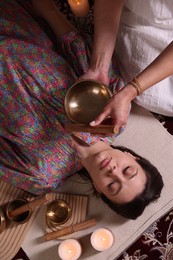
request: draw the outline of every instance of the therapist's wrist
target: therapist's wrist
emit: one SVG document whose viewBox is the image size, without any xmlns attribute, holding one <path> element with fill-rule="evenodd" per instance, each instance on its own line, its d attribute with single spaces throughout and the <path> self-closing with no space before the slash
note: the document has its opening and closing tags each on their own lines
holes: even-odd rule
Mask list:
<svg viewBox="0 0 173 260">
<path fill-rule="evenodd" d="M 101 52 L 101 51 L 95 55 L 93 53 L 93 55 L 90 62 L 90 68 L 95 71 L 96 70 L 101 70 L 99 71 L 103 70 L 104 72 L 108 72 L 110 65 L 111 59 L 111 55 L 110 55 L 106 52 Z"/>
<path fill-rule="evenodd" d="M 143 92 L 142 86 L 141 86 L 139 82 L 135 77 L 133 80 L 128 83 L 127 84 L 122 90 L 123 94 L 128 101 L 132 101 L 134 99 L 138 96 L 142 94 Z"/>
<path fill-rule="evenodd" d="M 128 84 L 121 89 L 122 93 L 125 99 L 126 97 L 127 101 L 131 101 L 130 102 L 135 99 L 138 95 L 138 93 L 136 89 L 135 90 L 134 86 L 128 83 Z"/>
<path fill-rule="evenodd" d="M 135 89 L 137 93 L 138 96 L 142 94 L 143 92 L 143 91 L 142 87 L 137 78 L 134 78 L 133 80 L 128 83 L 128 84 L 132 85 Z"/>
</svg>

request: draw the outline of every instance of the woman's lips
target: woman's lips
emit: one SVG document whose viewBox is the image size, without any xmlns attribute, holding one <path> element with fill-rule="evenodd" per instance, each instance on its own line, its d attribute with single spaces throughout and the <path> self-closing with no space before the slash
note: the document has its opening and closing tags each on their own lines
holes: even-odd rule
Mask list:
<svg viewBox="0 0 173 260">
<path fill-rule="evenodd" d="M 100 170 L 101 170 L 108 166 L 110 162 L 112 159 L 112 157 L 108 159 L 105 159 L 101 162 L 100 167 L 99 171 Z"/>
</svg>

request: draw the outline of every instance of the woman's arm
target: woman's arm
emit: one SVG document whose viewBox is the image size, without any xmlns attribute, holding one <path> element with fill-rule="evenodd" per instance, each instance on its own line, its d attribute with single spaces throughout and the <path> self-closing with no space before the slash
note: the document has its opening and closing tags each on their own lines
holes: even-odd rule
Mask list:
<svg viewBox="0 0 173 260">
<path fill-rule="evenodd" d="M 128 119 L 129 113 L 131 106 L 131 102 L 138 94 L 138 92 L 134 86 L 129 82 L 125 87 L 112 97 L 106 106 L 101 114 L 96 118 L 94 122 L 90 122 L 92 126 L 100 124 L 103 120 L 110 116 L 112 117 L 114 126 L 118 129 L 126 124 Z M 168 77 L 173 74 L 173 42 L 171 42 L 159 56 L 147 67 L 140 74 L 136 76 L 137 81 L 139 82 L 140 88 L 142 92 L 164 79 Z"/>
<path fill-rule="evenodd" d="M 124 0 L 111 0 L 107 1 L 103 0 L 95 0 L 94 5 L 94 38 L 93 49 L 91 58 L 90 63 L 90 67 L 86 73 L 80 78 L 85 79 L 95 79 L 100 81 L 106 84 L 109 84 L 108 71 L 114 48 L 119 24 L 120 17 L 123 5 Z"/>
</svg>

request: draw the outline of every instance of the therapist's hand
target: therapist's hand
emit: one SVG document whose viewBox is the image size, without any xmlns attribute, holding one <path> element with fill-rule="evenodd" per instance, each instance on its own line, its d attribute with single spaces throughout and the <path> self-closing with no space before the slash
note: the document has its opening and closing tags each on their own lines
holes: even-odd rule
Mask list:
<svg viewBox="0 0 173 260">
<path fill-rule="evenodd" d="M 101 82 L 107 85 L 109 85 L 109 79 L 107 71 L 104 72 L 103 68 L 101 71 L 99 69 L 95 70 L 89 69 L 86 72 L 86 73 L 79 77 L 79 80 L 85 80 L 83 79 L 90 80 L 88 79 L 100 81 Z"/>
<path fill-rule="evenodd" d="M 110 117 L 112 118 L 111 123 L 113 124 L 115 131 L 115 133 L 119 132 L 119 129 L 123 127 L 127 124 L 128 119 L 131 108 L 131 101 L 135 98 L 137 94 L 135 89 L 131 85 L 127 85 L 122 89 L 111 97 L 107 104 L 104 108 L 102 112 L 94 121 L 90 122 L 90 125 L 94 127 L 95 126 L 100 124 L 105 120 Z"/>
</svg>

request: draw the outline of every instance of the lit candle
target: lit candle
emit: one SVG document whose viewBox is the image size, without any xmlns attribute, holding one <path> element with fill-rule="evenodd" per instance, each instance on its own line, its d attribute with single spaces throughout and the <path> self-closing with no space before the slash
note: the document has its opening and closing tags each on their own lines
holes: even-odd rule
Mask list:
<svg viewBox="0 0 173 260">
<path fill-rule="evenodd" d="M 68 239 L 61 242 L 61 243 L 58 248 L 58 252 L 59 256 L 62 260 L 76 260 L 80 257 L 81 253 L 82 252 L 80 243 L 77 240 L 73 239 Z"/>
<path fill-rule="evenodd" d="M 88 13 L 90 9 L 89 3 L 88 0 L 68 0 L 69 6 L 70 4 L 71 9 L 74 14 L 75 15 L 79 17 L 86 16 Z"/>
<path fill-rule="evenodd" d="M 114 239 L 113 235 L 109 230 L 104 228 L 102 228 L 95 230 L 92 234 L 90 240 L 93 247 L 98 251 L 104 251 L 108 249 L 112 246 Z"/>
</svg>

